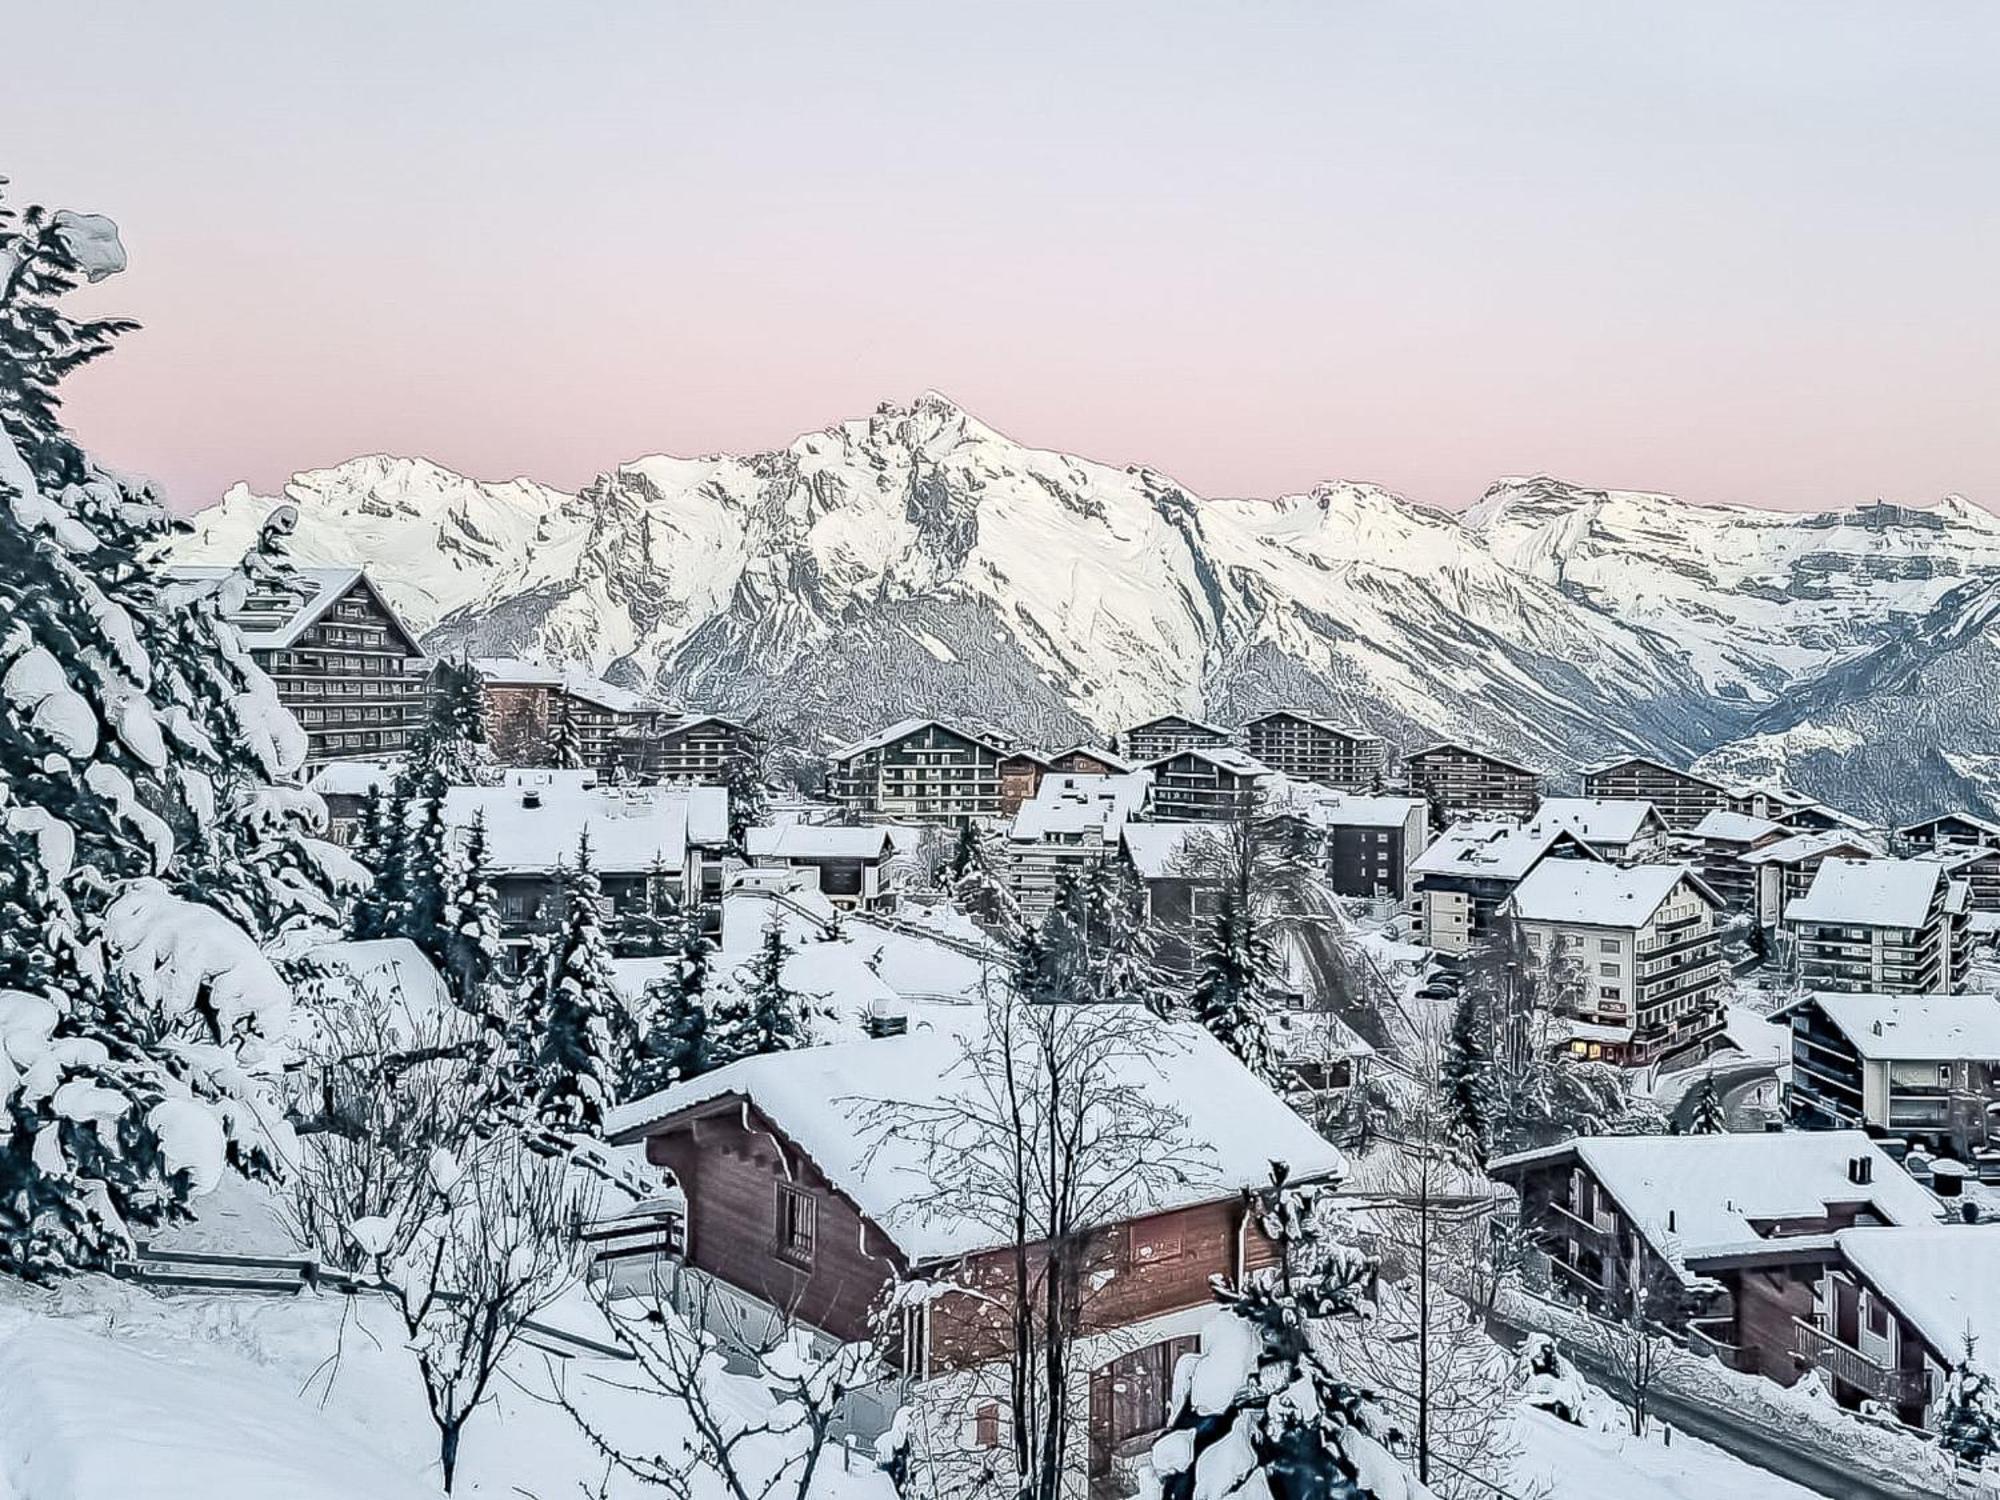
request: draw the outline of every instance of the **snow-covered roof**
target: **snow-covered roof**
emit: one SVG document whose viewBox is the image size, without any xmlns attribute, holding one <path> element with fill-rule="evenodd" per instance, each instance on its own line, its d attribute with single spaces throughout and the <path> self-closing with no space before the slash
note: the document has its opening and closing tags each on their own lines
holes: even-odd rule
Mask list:
<svg viewBox="0 0 2000 1500">
<path fill-rule="evenodd" d="M 499 771 L 499 785 L 511 788 L 559 788 L 573 790 L 585 790 L 596 786 L 602 778 L 595 768 L 507 767 Z"/>
<path fill-rule="evenodd" d="M 1539 862 L 1516 886 L 1509 901 L 1521 920 L 1636 929 L 1644 926 L 1684 881 L 1694 887 L 1712 906 L 1721 907 L 1720 899 L 1688 866 L 1676 864 L 1645 864 L 1621 867 L 1598 861 L 1559 859 Z"/>
<path fill-rule="evenodd" d="M 1910 860 L 1827 858 L 1818 866 L 1808 891 L 1788 904 L 1784 913 L 1787 921 L 1914 928 L 1927 921 L 1941 882 L 1948 882 L 1949 875 L 1936 861 Z"/>
<path fill-rule="evenodd" d="M 297 567 L 292 570 L 301 588 L 297 594 L 284 593 L 262 586 L 253 589 L 243 611 L 231 617 L 247 647 L 256 651 L 288 648 L 358 584 L 365 588 L 375 604 L 414 647 L 416 637 L 360 567 Z M 187 565 L 169 568 L 172 577 L 193 582 L 220 579 L 234 570 L 229 568 Z"/>
<path fill-rule="evenodd" d="M 1055 752 L 1048 757 L 1052 763 L 1068 756 L 1077 755 L 1087 756 L 1101 762 L 1116 772 L 1124 772 L 1136 769 L 1132 762 L 1110 750 L 1100 746 L 1078 743 Z"/>
<path fill-rule="evenodd" d="M 983 1007 L 929 1007 L 902 1034 L 747 1058 L 611 1111 L 604 1124 L 608 1136 L 631 1138 L 673 1115 L 720 1100 L 744 1098 L 811 1158 L 828 1180 L 915 1261 L 934 1261 L 992 1248 L 1005 1242 L 1005 1229 L 938 1207 L 925 1142 L 915 1130 L 864 1130 L 857 1116 L 871 1105 L 926 1106 L 978 1088 L 963 1061 L 965 1037 L 987 1021 Z M 1227 1198 L 1268 1183 L 1272 1160 L 1284 1160 L 1299 1180 L 1343 1176 L 1346 1160 L 1202 1028 L 1194 1024 L 1163 1022 L 1119 1006 L 1117 1015 L 1078 1015 L 1078 1025 L 1143 1026 L 1152 1046 L 1116 1048 L 1111 1064 L 1123 1085 L 1180 1111 L 1192 1156 L 1180 1180 L 1129 1206 L 1132 1217 Z"/>
<path fill-rule="evenodd" d="M 1190 866 L 1197 855 L 1219 847 L 1219 829 L 1200 823 L 1149 823 L 1127 822 L 1122 829 L 1121 840 L 1135 869 L 1142 879 L 1153 880 L 1193 874 Z"/>
<path fill-rule="evenodd" d="M 364 1004 L 373 1011 L 400 1016 L 406 1035 L 417 1034 L 424 1020 L 449 1011 L 455 1003 L 440 971 L 412 941 L 404 938 L 345 940 L 315 944 L 298 954 L 298 961 L 349 1000 Z"/>
<path fill-rule="evenodd" d="M 1421 797 L 1351 793 L 1288 777 L 1275 776 L 1266 790 L 1264 812 L 1299 817 L 1317 827 L 1402 828 L 1413 813 L 1422 812 L 1428 806 Z"/>
<path fill-rule="evenodd" d="M 1835 1245 L 1843 1258 L 1905 1317 L 1937 1354 L 1951 1362 L 1963 1357 L 1966 1334 L 1973 1336 L 1976 1360 L 1989 1371 L 1995 1368 L 1996 1351 L 2000 1351 L 2000 1225 L 1954 1225 L 1888 1228 L 1868 1227 L 1843 1230 L 1835 1235 Z"/>
<path fill-rule="evenodd" d="M 1650 833 L 1663 833 L 1667 826 L 1652 802 L 1646 800 L 1561 797 L 1541 800 L 1529 825 L 1568 827 L 1587 843 L 1626 845 Z"/>
<path fill-rule="evenodd" d="M 683 869 L 689 844 L 714 847 L 727 841 L 727 791 L 719 787 L 680 786 L 643 788 L 448 788 L 444 800 L 444 820 L 456 831 L 468 830 L 478 813 L 485 813 L 489 864 L 496 873 L 544 873 L 575 861 L 580 833 L 589 829 L 593 867 L 603 873 L 638 874 L 656 868 Z"/>
<path fill-rule="evenodd" d="M 1808 1004 L 1815 1006 L 1864 1059 L 1891 1061 L 2000 1061 L 2000 999 L 1988 994 L 1902 994 L 1815 992 L 1786 1009 Z"/>
<path fill-rule="evenodd" d="M 503 686 L 536 686 L 558 688 L 572 696 L 614 712 L 633 713 L 658 710 L 664 705 L 644 695 L 606 682 L 576 663 L 554 666 L 525 658 L 488 657 L 471 659 L 470 664 L 486 683 Z"/>
<path fill-rule="evenodd" d="M 472 658 L 469 663 L 486 683 L 505 686 L 560 686 L 564 678 L 564 669 L 528 659 L 508 657 Z"/>
<path fill-rule="evenodd" d="M 1861 850 L 1871 857 L 1879 852 L 1872 844 L 1845 830 L 1834 829 L 1800 833 L 1738 856 L 1743 863 L 1760 865 L 1767 863 L 1792 864 L 1823 855 L 1835 850 Z"/>
<path fill-rule="evenodd" d="M 1182 724 L 1226 739 L 1229 732 L 1225 727 L 1197 719 L 1188 715 L 1170 713 L 1152 718 L 1128 727 L 1123 733 L 1128 735 L 1154 729 L 1167 724 Z"/>
<path fill-rule="evenodd" d="M 901 720 L 868 736 L 856 740 L 833 751 L 829 759 L 836 761 L 846 761 L 869 751 L 882 748 L 915 734 L 934 727 L 958 737 L 982 745 L 1001 755 L 1008 754 L 1008 748 L 997 738 L 938 719 L 914 717 Z"/>
<path fill-rule="evenodd" d="M 1673 766 L 1656 758 L 1640 755 L 1624 755 L 1580 767 L 1580 774 L 1587 776 L 1598 775 L 1627 766 L 1642 766 L 1673 776 L 1725 791 L 1737 789 L 1712 777 L 1689 769 Z"/>
<path fill-rule="evenodd" d="M 1120 827 L 1143 808 L 1154 780 L 1150 772 L 1140 771 L 1103 775 L 1052 774 L 1044 777 L 1034 796 L 1019 808 L 1009 834 L 1013 840 L 1029 842 L 1038 841 L 1055 834 L 1094 832 L 1107 841 L 1115 838 Z"/>
<path fill-rule="evenodd" d="M 1897 829 L 1899 835 L 1908 838 L 1933 830 L 1943 823 L 1954 823 L 1963 824 L 1985 837 L 2000 843 L 2000 823 L 1963 812 L 1950 812 L 1930 817 Z"/>
<path fill-rule="evenodd" d="M 1377 1051 L 1338 1015 L 1330 1011 L 1294 1011 L 1275 1009 L 1269 1013 L 1266 1028 L 1272 1046 L 1281 1058 L 1311 1061 L 1335 1058 L 1365 1058 L 1374 1056 Z"/>
<path fill-rule="evenodd" d="M 1678 1269 L 1688 1259 L 1765 1240 L 1758 1223 L 1823 1219 L 1831 1205 L 1868 1204 L 1885 1223 L 1922 1226 L 1936 1221 L 1937 1201 L 1861 1131 L 1595 1136 L 1497 1159 L 1488 1166 L 1492 1174 L 1574 1158 L 1584 1165 L 1656 1250 Z M 1868 1157 L 1870 1181 L 1856 1184 L 1849 1175 L 1852 1161 Z"/>
<path fill-rule="evenodd" d="M 1403 758 L 1406 767 L 1410 762 L 1437 753 L 1446 753 L 1473 756 L 1503 768 L 1533 777 L 1541 777 L 1544 773 L 1540 770 L 1498 755 L 1488 750 L 1480 749 L 1457 742 L 1442 741 L 1429 744 L 1421 749 L 1409 752 Z"/>
<path fill-rule="evenodd" d="M 1279 707 L 1259 714 L 1246 720 L 1244 728 L 1278 718 L 1287 718 L 1351 740 L 1371 742 L 1381 737 L 1352 724 L 1343 724 L 1328 718 L 1292 708 Z"/>
<path fill-rule="evenodd" d="M 1689 832 L 1693 837 L 1731 842 L 1751 843 L 1784 830 L 1785 825 L 1764 817 L 1721 809 L 1715 809 L 1708 812 Z"/>
<path fill-rule="evenodd" d="M 1506 820 L 1473 820 L 1452 824 L 1411 865 L 1414 874 L 1455 875 L 1518 880 L 1536 865 L 1557 843 L 1566 840 L 1576 844 L 1593 863 L 1596 858 L 1571 830 L 1556 826 L 1526 826 Z"/>
<path fill-rule="evenodd" d="M 1225 745 L 1192 745 L 1176 750 L 1147 763 L 1147 769 L 1154 770 L 1182 758 L 1195 758 L 1239 776 L 1256 777 L 1269 777 L 1275 774 L 1270 768 L 1240 749 Z"/>
<path fill-rule="evenodd" d="M 663 712 L 667 707 L 664 703 L 645 694 L 610 683 L 574 664 L 564 669 L 561 681 L 562 690 L 571 696 L 613 712 L 631 714 Z"/>
<path fill-rule="evenodd" d="M 321 796 L 365 796 L 371 791 L 379 789 L 386 790 L 396 774 L 394 766 L 387 762 L 356 760 L 330 762 L 320 768 L 308 782 L 307 789 Z"/>
<path fill-rule="evenodd" d="M 885 857 L 894 847 L 886 827 L 792 824 L 780 826 L 755 827 L 745 830 L 745 847 L 749 857 L 806 860 L 873 860 Z"/>
</svg>

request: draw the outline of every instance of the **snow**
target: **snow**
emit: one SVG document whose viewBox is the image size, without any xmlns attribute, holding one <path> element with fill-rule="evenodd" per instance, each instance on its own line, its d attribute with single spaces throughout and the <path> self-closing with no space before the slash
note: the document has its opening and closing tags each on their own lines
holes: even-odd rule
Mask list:
<svg viewBox="0 0 2000 1500">
<path fill-rule="evenodd" d="M 1140 877 L 1149 881 L 1188 875 L 1196 856 L 1217 843 L 1219 835 L 1217 828 L 1197 823 L 1149 823 L 1129 822 L 1121 829 L 1121 842 Z"/>
<path fill-rule="evenodd" d="M 1720 809 L 1712 809 L 1689 831 L 1692 838 L 1748 844 L 1782 831 L 1785 825 L 1767 818 Z"/>
<path fill-rule="evenodd" d="M 212 1012 L 225 1035 L 246 1021 L 267 1038 L 281 1034 L 290 1009 L 290 990 L 271 963 L 244 932 L 219 911 L 177 897 L 157 880 L 145 879 L 129 882 L 104 912 L 104 939 L 115 969 L 133 983 L 146 1002 L 173 1015 L 191 1012 L 199 1000 Z"/>
<path fill-rule="evenodd" d="M 386 791 L 395 777 L 395 768 L 387 762 L 354 760 L 331 762 L 321 767 L 307 783 L 307 789 L 321 796 L 365 797 L 371 791 Z"/>
<path fill-rule="evenodd" d="M 1657 1421 L 1645 1437 L 1634 1437 L 1626 1430 L 1586 1427 L 1563 1422 L 1545 1412 L 1523 1406 L 1514 1419 L 1509 1433 L 1520 1450 L 1509 1475 L 1518 1492 L 1543 1496 L 1543 1500 L 1757 1500 L 1823 1500 L 1820 1495 L 1770 1471 L 1750 1465 L 1684 1432 L 1674 1432 L 1670 1443 L 1663 1441 Z"/>
<path fill-rule="evenodd" d="M 107 216 L 96 214 L 80 214 L 70 210 L 59 210 L 51 217 L 51 225 L 57 238 L 88 282 L 97 283 L 126 269 L 128 256 L 120 240 L 116 223 Z"/>
<path fill-rule="evenodd" d="M 934 719 L 913 717 L 903 719 L 834 750 L 829 758 L 836 762 L 844 762 L 869 751 L 882 748 L 929 729 L 941 729 L 952 735 L 973 740 L 1003 756 L 1008 753 L 1008 747 L 964 727 Z"/>
<path fill-rule="evenodd" d="M 1976 1340 L 1975 1356 L 1990 1373 L 2000 1342 L 2000 1225 L 1950 1225 L 1919 1229 L 1866 1227 L 1840 1231 L 1833 1239 L 1840 1252 L 1918 1331 L 1947 1365 L 1963 1357 L 1963 1339 L 1969 1331 Z"/>
<path fill-rule="evenodd" d="M 1651 801 L 1573 797 L 1544 798 L 1537 807 L 1530 826 L 1566 827 L 1589 844 L 1620 846 L 1628 845 L 1650 832 L 1665 833 L 1664 823 Z"/>
<path fill-rule="evenodd" d="M 967 1253 L 996 1244 L 994 1228 L 961 1214 L 931 1214 L 927 1202 L 930 1173 L 917 1132 L 862 1133 L 856 1117 L 872 1103 L 921 1104 L 978 1086 L 964 1071 L 962 1035 L 986 1020 L 979 1007 L 913 1006 L 909 1033 L 744 1059 L 614 1110 L 606 1117 L 606 1134 L 631 1139 L 683 1109 L 736 1095 L 748 1100 L 814 1161 L 827 1178 L 914 1259 L 934 1259 Z M 1344 1173 L 1344 1156 L 1314 1132 L 1203 1029 L 1192 1024 L 1158 1022 L 1156 1056 L 1120 1053 L 1121 1083 L 1170 1103 L 1182 1113 L 1186 1138 L 1198 1151 L 1184 1182 L 1162 1189 L 1150 1212 L 1235 1196 L 1238 1191 L 1268 1184 L 1272 1159 L 1286 1160 L 1298 1180 Z"/>
<path fill-rule="evenodd" d="M 1821 863 L 1806 894 L 1791 901 L 1785 909 L 1786 921 L 1909 928 L 1921 928 L 1930 918 L 1932 905 L 1947 874 L 1937 863 L 1925 860 L 1862 860 L 1830 857 Z"/>
<path fill-rule="evenodd" d="M 1055 835 L 1092 833 L 1105 842 L 1113 842 L 1128 819 L 1140 812 L 1150 794 L 1153 778 L 1147 771 L 1108 775 L 1051 774 L 1044 777 L 1034 796 L 1019 808 L 1009 834 L 1015 841 L 1036 842 Z"/>
<path fill-rule="evenodd" d="M 1758 866 L 1768 863 L 1791 865 L 1834 851 L 1848 852 L 1871 858 L 1880 852 L 1867 842 L 1846 831 L 1836 829 L 1802 833 L 1744 853 L 1736 857 L 1744 864 Z"/>
<path fill-rule="evenodd" d="M 601 873 L 643 874 L 659 866 L 675 873 L 685 868 L 689 843 L 718 844 L 726 839 L 727 791 L 719 787 L 591 788 L 552 787 L 544 789 L 452 787 L 444 795 L 444 818 L 461 839 L 479 815 L 484 814 L 490 867 L 496 874 L 545 873 L 576 860 L 579 834 L 588 828 L 593 866 Z"/>
<path fill-rule="evenodd" d="M 159 1139 L 162 1157 L 169 1172 L 187 1171 L 195 1195 L 203 1195 L 216 1189 L 226 1169 L 226 1134 L 213 1109 L 190 1099 L 167 1099 L 152 1107 L 146 1121 Z"/>
<path fill-rule="evenodd" d="M 0 693 L 28 715 L 29 724 L 73 759 L 82 760 L 94 754 L 98 741 L 98 719 L 87 700 L 70 687 L 66 672 L 51 652 L 36 644 L 15 657 L 0 680 Z"/>
<path fill-rule="evenodd" d="M 1934 994 L 1928 995 L 1816 992 L 1798 1004 L 1814 1004 L 1847 1039 L 1861 1057 L 1876 1060 L 1923 1062 L 1972 1061 L 2000 1061 L 2000 998 L 1985 994 Z"/>
<path fill-rule="evenodd" d="M 1186 758 L 1191 758 L 1238 776 L 1260 778 L 1272 777 L 1276 774 L 1271 769 L 1241 750 L 1225 745 L 1194 745 L 1184 747 L 1148 763 L 1146 769 L 1155 770 Z"/>
<path fill-rule="evenodd" d="M 795 824 L 772 827 L 758 827 L 745 830 L 745 850 L 752 859 L 833 860 L 877 861 L 887 857 L 892 846 L 884 827 Z"/>
<path fill-rule="evenodd" d="M 1646 864 L 1621 867 L 1594 861 L 1551 859 L 1537 864 L 1514 889 L 1511 899 L 1514 912 L 1523 920 L 1639 930 L 1686 883 L 1691 884 L 1718 907 L 1720 903 L 1687 865 Z"/>
<path fill-rule="evenodd" d="M 1412 874 L 1458 875 L 1518 881 L 1536 867 L 1555 845 L 1566 838 L 1579 845 L 1578 854 L 1594 861 L 1595 856 L 1568 829 L 1559 827 L 1525 827 L 1512 821 L 1467 819 L 1451 825 L 1411 863 Z"/>
</svg>

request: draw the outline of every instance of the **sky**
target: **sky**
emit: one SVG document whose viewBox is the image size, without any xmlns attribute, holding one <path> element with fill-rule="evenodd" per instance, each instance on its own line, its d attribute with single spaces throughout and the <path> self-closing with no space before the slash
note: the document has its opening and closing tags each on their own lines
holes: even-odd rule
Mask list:
<svg viewBox="0 0 2000 1500">
<path fill-rule="evenodd" d="M 1710 500 L 1802 507 L 1961 493 L 2000 503 L 2000 5 L 1977 3 L 1610 3 L 925 0 L 925 4 L 545 0 L 62 2 L 7 14 L 0 161 L 15 198 L 113 215 L 132 263 L 87 302 L 143 321 L 118 354 L 72 381 L 70 421 L 106 459 L 162 479 L 182 508 L 370 451 L 421 455 L 481 478 L 527 475 L 567 487 L 639 454 L 760 450 L 934 387 L 1021 441 L 1164 470 L 1202 494 L 1282 494 L 1335 478 L 1373 481 L 1438 505 L 1468 504 L 1497 476 L 1532 472 Z"/>
</svg>

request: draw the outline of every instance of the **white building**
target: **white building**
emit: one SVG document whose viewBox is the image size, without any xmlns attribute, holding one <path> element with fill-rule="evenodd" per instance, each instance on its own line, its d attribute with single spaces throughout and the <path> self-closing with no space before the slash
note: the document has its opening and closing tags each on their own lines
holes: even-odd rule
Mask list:
<svg viewBox="0 0 2000 1500">
<path fill-rule="evenodd" d="M 1655 858 L 1664 853 L 1671 829 L 1654 804 L 1643 800 L 1578 797 L 1543 798 L 1530 822 L 1531 826 L 1568 827 L 1604 859 L 1625 863 Z"/>
<path fill-rule="evenodd" d="M 1810 986 L 1828 991 L 1917 993 L 1964 992 L 1969 965 L 1968 886 L 1932 859 L 1868 860 L 1827 858 L 1820 864 L 1806 893 L 1785 907 L 1785 927 L 1801 978 Z"/>
<path fill-rule="evenodd" d="M 1052 774 L 1044 777 L 1034 796 L 1020 807 L 1010 828 L 1008 844 L 1010 884 L 1025 919 L 1038 923 L 1052 907 L 1057 888 L 1065 875 L 1077 877 L 1116 854 L 1126 821 L 1144 814 L 1151 796 L 1152 776 L 1147 770 L 1115 774 Z"/>
</svg>

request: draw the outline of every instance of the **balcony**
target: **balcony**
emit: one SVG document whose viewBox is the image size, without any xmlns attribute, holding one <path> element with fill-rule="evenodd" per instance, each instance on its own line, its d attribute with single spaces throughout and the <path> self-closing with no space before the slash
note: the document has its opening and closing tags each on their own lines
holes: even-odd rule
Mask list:
<svg viewBox="0 0 2000 1500">
<path fill-rule="evenodd" d="M 1810 1323 L 1794 1319 L 1792 1350 L 1794 1357 L 1806 1365 L 1823 1370 L 1874 1399 L 1896 1406 L 1917 1405 L 1928 1399 L 1928 1383 L 1922 1370 L 1889 1369 Z"/>
<path fill-rule="evenodd" d="M 1600 1211 L 1589 1217 L 1581 1216 L 1560 1201 L 1551 1200 L 1547 1206 L 1553 1215 L 1556 1226 L 1569 1230 L 1580 1230 L 1589 1238 L 1606 1241 L 1615 1236 L 1617 1229 L 1616 1215 Z"/>
</svg>

